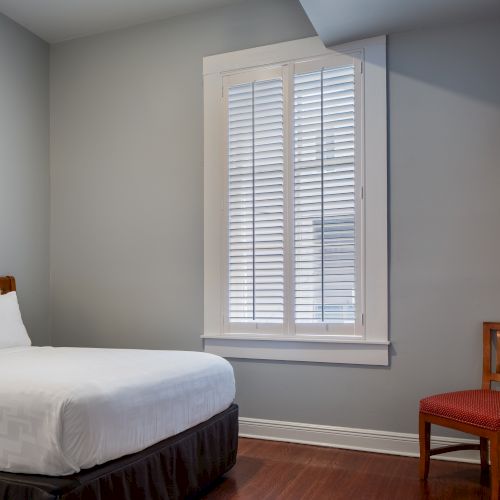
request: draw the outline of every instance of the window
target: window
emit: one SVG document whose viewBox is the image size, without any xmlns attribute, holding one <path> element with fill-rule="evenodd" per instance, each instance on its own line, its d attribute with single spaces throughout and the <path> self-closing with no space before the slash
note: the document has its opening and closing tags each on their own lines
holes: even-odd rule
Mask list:
<svg viewBox="0 0 500 500">
<path fill-rule="evenodd" d="M 381 37 L 327 50 L 317 38 L 308 39 L 204 58 L 205 130 L 205 330 L 203 335 L 205 350 L 229 357 L 370 364 L 388 364 L 387 295 L 387 191 L 385 63 L 385 38 Z"/>
</svg>

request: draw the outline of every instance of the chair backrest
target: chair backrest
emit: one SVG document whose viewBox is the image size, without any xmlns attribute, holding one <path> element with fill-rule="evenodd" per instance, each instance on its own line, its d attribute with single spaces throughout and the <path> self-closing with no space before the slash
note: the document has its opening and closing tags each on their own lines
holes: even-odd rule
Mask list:
<svg viewBox="0 0 500 500">
<path fill-rule="evenodd" d="M 491 389 L 491 382 L 500 382 L 500 322 L 483 322 L 483 366 L 482 389 Z"/>
</svg>

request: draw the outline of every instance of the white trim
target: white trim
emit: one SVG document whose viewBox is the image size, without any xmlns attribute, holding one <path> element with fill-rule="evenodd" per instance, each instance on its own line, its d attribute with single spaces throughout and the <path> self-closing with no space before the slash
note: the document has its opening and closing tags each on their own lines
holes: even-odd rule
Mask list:
<svg viewBox="0 0 500 500">
<path fill-rule="evenodd" d="M 203 57 L 203 76 L 253 68 L 260 66 L 273 65 L 296 60 L 335 54 L 343 54 L 364 49 L 368 45 L 374 47 L 378 45 L 383 47 L 385 52 L 386 36 L 382 35 L 348 43 L 334 47 L 326 47 L 318 36 L 253 48 L 240 50 L 227 53 Z"/>
<path fill-rule="evenodd" d="M 264 334 L 233 333 L 224 336 L 218 335 L 202 335 L 201 339 L 215 339 L 238 340 L 246 341 L 251 340 L 255 340 L 295 342 L 313 342 L 337 344 L 371 345 L 379 345 L 390 346 L 390 341 L 365 341 L 364 338 L 351 335 L 340 336 L 338 335 L 305 335 L 283 336 L 277 337 L 272 335 Z"/>
<path fill-rule="evenodd" d="M 419 449 L 418 434 L 400 433 L 384 431 L 301 423 L 240 417 L 239 422 L 240 428 L 239 433 L 240 437 L 297 443 L 345 449 L 414 457 L 419 457 Z M 474 463 L 479 463 L 479 453 L 475 451 L 461 451 L 442 455 L 430 457 L 436 459 Z M 431 446 L 435 447 L 459 444 L 475 444 L 479 442 L 471 439 L 461 439 L 436 436 L 431 438 Z"/>
<path fill-rule="evenodd" d="M 293 361 L 371 365 L 388 366 L 389 362 L 389 345 L 388 341 L 370 342 L 362 340 L 355 341 L 319 339 L 275 337 L 268 336 L 267 338 L 253 336 L 233 335 L 203 335 L 204 351 L 228 358 L 238 358 Z"/>
<path fill-rule="evenodd" d="M 224 356 L 261 359 L 360 364 L 388 365 L 388 264 L 387 241 L 387 122 L 386 99 L 386 36 L 380 36 L 327 49 L 318 37 L 310 38 L 206 57 L 203 61 L 204 83 L 204 339 L 205 351 L 219 353 Z M 361 161 L 364 167 L 363 194 L 363 208 L 365 220 L 365 231 L 362 247 L 364 266 L 363 320 L 364 338 L 354 335 L 346 341 L 344 335 L 319 337 L 314 335 L 307 339 L 287 339 L 294 329 L 289 325 L 284 325 L 282 336 L 273 329 L 266 332 L 265 325 L 258 329 L 260 333 L 269 333 L 268 337 L 238 339 L 233 334 L 225 333 L 224 321 L 225 233 L 226 229 L 224 224 L 225 176 L 224 132 L 225 126 L 224 113 L 223 78 L 232 74 L 231 78 L 241 78 L 237 74 L 256 67 L 268 67 L 295 61 L 311 60 L 326 56 L 343 56 L 347 55 L 359 61 L 362 72 L 364 124 L 360 133 L 362 138 Z M 291 72 L 287 73 L 284 84 L 290 84 Z M 274 347 L 266 340 L 277 340 Z M 291 303 L 287 300 L 286 308 L 290 309 Z M 317 332 L 303 332 L 312 335 Z"/>
<path fill-rule="evenodd" d="M 388 339 L 388 239 L 387 148 L 387 104 L 386 71 L 386 47 L 379 37 L 374 45 L 367 45 L 364 49 L 364 115 L 363 146 L 362 150 L 364 170 L 364 233 L 365 297 L 365 330 L 367 339 Z"/>
</svg>

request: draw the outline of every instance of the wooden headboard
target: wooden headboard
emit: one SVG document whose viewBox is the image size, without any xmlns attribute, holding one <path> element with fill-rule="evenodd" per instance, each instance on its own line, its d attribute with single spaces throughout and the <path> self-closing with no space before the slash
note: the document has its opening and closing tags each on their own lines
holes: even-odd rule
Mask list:
<svg viewBox="0 0 500 500">
<path fill-rule="evenodd" d="M 12 291 L 16 291 L 16 285 L 15 278 L 12 276 L 0 276 L 0 295 L 5 294 Z"/>
</svg>

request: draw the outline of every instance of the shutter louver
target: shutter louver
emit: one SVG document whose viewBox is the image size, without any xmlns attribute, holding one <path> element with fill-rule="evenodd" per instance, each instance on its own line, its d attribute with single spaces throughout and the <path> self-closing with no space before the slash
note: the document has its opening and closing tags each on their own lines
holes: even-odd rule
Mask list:
<svg viewBox="0 0 500 500">
<path fill-rule="evenodd" d="M 281 78 L 234 85 L 228 89 L 228 222 L 229 226 L 228 243 L 229 286 L 228 293 L 229 321 L 235 323 L 282 323 L 284 312 L 284 180 L 283 84 Z"/>
<path fill-rule="evenodd" d="M 355 166 L 354 145 L 355 137 L 354 66 L 347 66 L 294 75 L 294 262 L 295 284 L 295 323 L 324 323 L 343 324 L 355 322 L 356 296 L 355 187 Z"/>
</svg>

